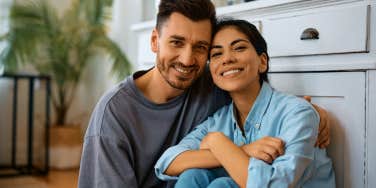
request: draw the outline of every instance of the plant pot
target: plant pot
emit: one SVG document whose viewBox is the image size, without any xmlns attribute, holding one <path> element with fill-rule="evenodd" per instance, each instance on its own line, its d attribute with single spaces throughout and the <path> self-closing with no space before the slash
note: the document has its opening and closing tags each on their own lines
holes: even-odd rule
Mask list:
<svg viewBox="0 0 376 188">
<path fill-rule="evenodd" d="M 52 169 L 58 169 L 62 170 L 67 169 L 74 169 L 79 168 L 82 149 L 82 137 L 81 128 L 78 126 L 71 126 L 65 125 L 63 126 L 52 126 L 50 129 L 50 149 L 49 153 L 50 155 L 50 159 L 49 164 Z"/>
</svg>

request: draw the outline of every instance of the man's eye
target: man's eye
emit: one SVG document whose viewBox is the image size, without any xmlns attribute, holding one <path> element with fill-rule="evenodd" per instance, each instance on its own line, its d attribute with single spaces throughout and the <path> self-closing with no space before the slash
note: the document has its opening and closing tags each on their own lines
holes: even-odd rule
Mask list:
<svg viewBox="0 0 376 188">
<path fill-rule="evenodd" d="M 208 53 L 208 47 L 207 47 L 204 45 L 200 45 L 194 48 L 200 52 L 207 53 Z"/>
<path fill-rule="evenodd" d="M 182 46 L 183 44 L 184 43 L 178 40 L 174 40 L 170 42 L 173 46 Z"/>
<path fill-rule="evenodd" d="M 206 46 L 202 45 L 198 47 L 200 50 L 206 51 L 208 48 Z"/>
</svg>

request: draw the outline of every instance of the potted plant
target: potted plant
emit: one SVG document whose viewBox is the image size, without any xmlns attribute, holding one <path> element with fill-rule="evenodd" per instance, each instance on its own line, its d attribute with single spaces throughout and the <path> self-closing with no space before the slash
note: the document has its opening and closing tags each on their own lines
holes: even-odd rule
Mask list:
<svg viewBox="0 0 376 188">
<path fill-rule="evenodd" d="M 78 164 L 54 164 L 54 157 L 65 157 L 57 160 L 58 163 L 67 163 L 69 156 L 61 153 L 67 150 L 74 150 L 73 146 L 77 140 L 82 141 L 79 133 L 82 131 L 77 127 L 78 133 L 67 125 L 67 113 L 70 108 L 76 92 L 76 88 L 80 81 L 84 70 L 87 66 L 93 56 L 101 53 L 110 56 L 113 60 L 113 65 L 112 70 L 119 77 L 123 77 L 130 73 L 131 69 L 129 61 L 119 47 L 107 36 L 105 22 L 109 15 L 105 8 L 112 0 L 72 0 L 72 5 L 60 17 L 56 9 L 49 4 L 47 0 L 30 0 L 26 1 L 15 1 L 11 8 L 10 15 L 10 31 L 0 40 L 6 40 L 8 45 L 6 49 L 0 53 L 0 57 L 5 66 L 5 71 L 15 71 L 19 68 L 21 64 L 30 64 L 41 74 L 46 74 L 51 76 L 55 88 L 52 93 L 52 102 L 54 111 L 56 116 L 55 127 L 51 129 L 51 156 L 50 158 L 52 167 L 67 168 L 74 166 L 78 166 Z M 62 148 L 58 145 L 62 142 Z M 80 154 L 81 150 L 75 152 Z M 81 149 L 81 143 L 78 148 Z M 76 154 L 70 154 L 71 157 Z"/>
</svg>

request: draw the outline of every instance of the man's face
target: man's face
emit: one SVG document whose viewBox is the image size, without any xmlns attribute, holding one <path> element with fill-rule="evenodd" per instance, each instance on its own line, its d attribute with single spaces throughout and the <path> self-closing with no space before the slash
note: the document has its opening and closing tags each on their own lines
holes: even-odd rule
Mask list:
<svg viewBox="0 0 376 188">
<path fill-rule="evenodd" d="M 188 88 L 202 73 L 206 65 L 211 38 L 211 24 L 209 19 L 195 22 L 179 13 L 173 13 L 170 17 L 161 27 L 160 31 L 154 30 L 152 36 L 152 50 L 157 54 L 156 65 L 160 73 L 166 82 L 173 88 L 183 90 Z"/>
</svg>

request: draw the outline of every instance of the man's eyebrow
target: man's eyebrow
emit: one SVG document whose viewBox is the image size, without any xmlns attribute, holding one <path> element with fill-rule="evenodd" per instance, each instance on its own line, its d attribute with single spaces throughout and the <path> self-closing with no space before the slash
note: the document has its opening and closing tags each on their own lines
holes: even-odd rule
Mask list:
<svg viewBox="0 0 376 188">
<path fill-rule="evenodd" d="M 196 44 L 201 45 L 210 46 L 210 43 L 206 41 L 198 41 L 198 43 Z"/>
<path fill-rule="evenodd" d="M 172 38 L 176 40 L 185 41 L 185 37 L 177 35 L 173 35 L 169 37 Z M 201 45 L 210 46 L 210 43 L 206 41 L 199 41 L 195 44 L 197 45 Z"/>
<path fill-rule="evenodd" d="M 172 38 L 179 40 L 185 40 L 185 38 L 181 36 L 177 35 L 173 35 L 169 37 Z"/>
</svg>

